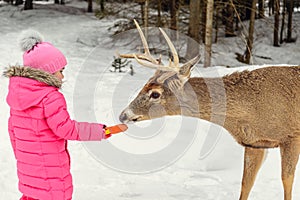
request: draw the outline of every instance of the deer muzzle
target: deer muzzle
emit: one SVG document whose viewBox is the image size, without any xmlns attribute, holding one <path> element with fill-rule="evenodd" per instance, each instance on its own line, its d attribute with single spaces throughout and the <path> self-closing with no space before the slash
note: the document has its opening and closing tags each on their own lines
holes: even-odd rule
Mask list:
<svg viewBox="0 0 300 200">
<path fill-rule="evenodd" d="M 143 117 L 142 115 L 137 115 L 133 113 L 131 109 L 128 108 L 123 111 L 122 112 L 119 117 L 119 120 L 123 123 L 127 123 L 140 121 Z"/>
</svg>

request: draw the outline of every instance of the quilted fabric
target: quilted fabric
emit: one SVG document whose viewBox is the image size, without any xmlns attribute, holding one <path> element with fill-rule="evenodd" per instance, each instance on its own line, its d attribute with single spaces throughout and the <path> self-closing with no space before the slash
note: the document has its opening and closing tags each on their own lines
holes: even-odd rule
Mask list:
<svg viewBox="0 0 300 200">
<path fill-rule="evenodd" d="M 103 125 L 95 123 L 79 122 L 70 119 L 64 96 L 60 93 L 57 87 L 48 84 L 34 79 L 34 78 L 21 77 L 13 74 L 9 75 L 10 79 L 9 86 L 9 92 L 7 98 L 7 102 L 10 106 L 9 131 L 11 141 L 17 162 L 17 166 L 19 182 L 19 190 L 25 195 L 34 199 L 47 200 L 68 200 L 72 198 L 73 187 L 72 182 L 72 177 L 70 171 L 70 158 L 67 147 L 67 140 L 79 140 L 83 141 L 94 140 L 100 140 L 104 138 Z"/>
</svg>

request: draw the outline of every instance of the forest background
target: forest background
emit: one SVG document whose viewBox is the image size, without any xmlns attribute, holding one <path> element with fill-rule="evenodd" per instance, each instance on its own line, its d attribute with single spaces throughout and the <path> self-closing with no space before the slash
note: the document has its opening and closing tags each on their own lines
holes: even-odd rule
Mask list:
<svg viewBox="0 0 300 200">
<path fill-rule="evenodd" d="M 85 9 L 80 8 L 83 14 L 86 12 L 93 13 L 100 19 L 110 16 L 117 16 L 123 18 L 113 25 L 114 35 L 135 28 L 132 18 L 139 21 L 140 25 L 144 27 L 161 27 L 168 28 L 175 31 L 171 33 L 171 41 L 178 41 L 178 32 L 185 34 L 190 38 L 186 42 L 184 48 L 185 52 L 180 52 L 180 57 L 182 62 L 190 59 L 198 54 L 202 54 L 204 67 L 211 66 L 212 44 L 217 43 L 219 38 L 226 37 L 240 37 L 243 42 L 244 48 L 244 52 L 235 52 L 237 60 L 242 63 L 253 64 L 253 56 L 268 60 L 273 59 L 265 55 L 254 55 L 253 50 L 253 46 L 255 42 L 255 37 L 260 37 L 260 35 L 255 35 L 255 20 L 263 20 L 272 28 L 270 32 L 262 34 L 272 36 L 272 45 L 279 48 L 283 43 L 295 43 L 297 39 L 297 24 L 293 24 L 293 14 L 300 11 L 300 0 L 113 0 L 87 0 Z M 5 0 L 9 3 L 16 6 L 24 5 L 23 10 L 34 9 L 34 4 L 41 1 L 25 0 Z M 54 3 L 63 5 L 68 4 L 67 0 L 55 0 Z M 130 12 L 135 6 L 135 11 L 138 4 L 140 7 L 139 12 Z M 161 50 L 154 48 L 149 50 L 156 52 Z M 118 3 L 127 6 L 117 7 Z M 44 5 L 49 1 L 43 1 Z M 166 54 L 169 52 L 163 51 L 161 52 Z M 147 36 L 147 29 L 145 31 Z"/>
</svg>

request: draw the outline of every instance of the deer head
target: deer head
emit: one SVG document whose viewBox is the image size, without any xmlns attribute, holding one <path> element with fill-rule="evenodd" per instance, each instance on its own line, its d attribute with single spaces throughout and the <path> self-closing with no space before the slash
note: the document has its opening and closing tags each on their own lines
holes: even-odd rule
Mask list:
<svg viewBox="0 0 300 200">
<path fill-rule="evenodd" d="M 134 20 L 135 23 L 143 44 L 144 50 L 144 54 L 121 54 L 120 57 L 127 58 L 135 58 L 136 61 L 143 66 L 156 69 L 154 76 L 149 79 L 138 95 L 121 114 L 119 118 L 123 123 L 141 121 L 161 117 L 167 115 L 179 115 L 184 110 L 186 111 L 191 109 L 187 101 L 192 98 L 187 98 L 188 96 L 193 95 L 193 92 L 189 92 L 187 84 L 186 84 L 190 77 L 192 68 L 200 59 L 199 55 L 189 61 L 181 66 L 179 66 L 179 58 L 176 50 L 170 39 L 164 31 L 160 27 L 160 30 L 167 42 L 172 54 L 173 59 L 169 59 L 169 65 L 163 65 L 160 58 L 156 59 L 151 56 L 146 39 L 141 29 L 136 21 Z"/>
</svg>

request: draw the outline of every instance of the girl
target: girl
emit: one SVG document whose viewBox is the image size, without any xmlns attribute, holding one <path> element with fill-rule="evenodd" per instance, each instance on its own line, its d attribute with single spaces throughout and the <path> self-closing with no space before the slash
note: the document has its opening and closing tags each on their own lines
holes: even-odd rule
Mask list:
<svg viewBox="0 0 300 200">
<path fill-rule="evenodd" d="M 20 43 L 23 51 L 23 63 L 24 67 L 10 67 L 4 73 L 5 76 L 10 78 L 9 83 L 9 90 L 7 98 L 7 102 L 10 107 L 10 116 L 8 125 L 10 138 L 17 164 L 17 172 L 19 180 L 19 189 L 22 194 L 21 200 L 71 200 L 73 191 L 72 178 L 70 171 L 70 158 L 67 147 L 67 140 L 93 141 L 105 139 L 111 136 L 111 134 L 126 131 L 127 126 L 123 124 L 107 128 L 102 124 L 82 122 L 78 122 L 70 119 L 63 94 L 59 92 L 62 84 L 63 75 L 62 72 L 67 63 L 65 56 L 51 44 L 46 42 L 42 42 L 42 38 L 39 33 L 32 31 L 27 31 L 23 36 Z"/>
</svg>

